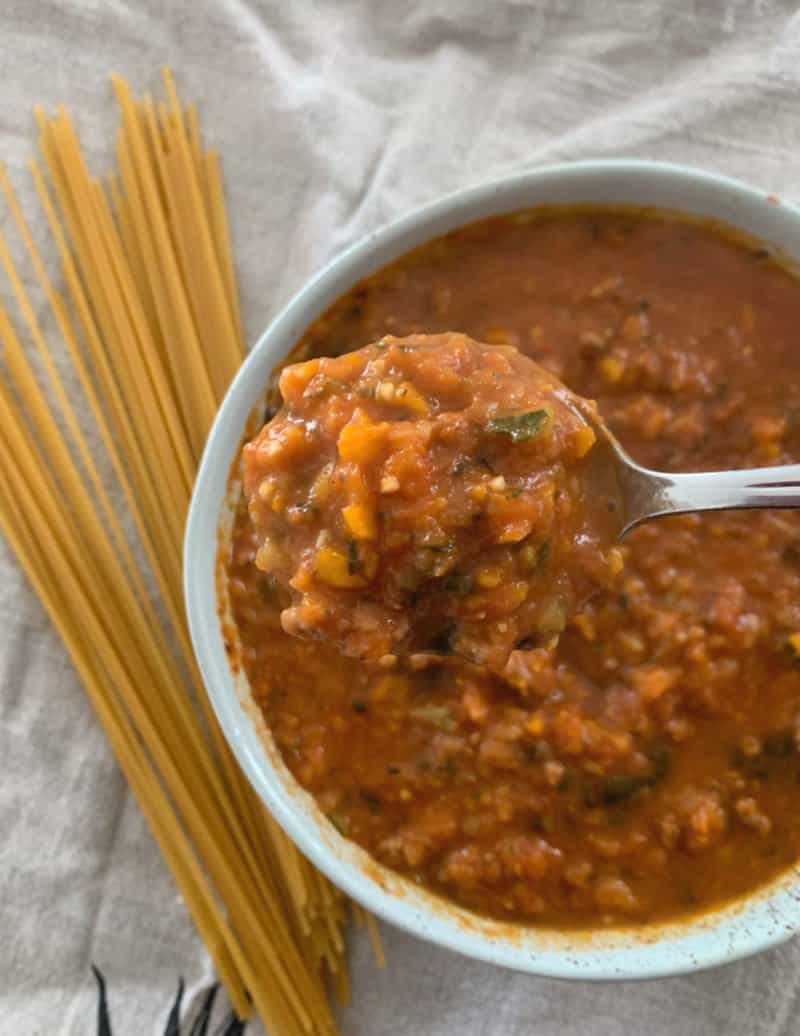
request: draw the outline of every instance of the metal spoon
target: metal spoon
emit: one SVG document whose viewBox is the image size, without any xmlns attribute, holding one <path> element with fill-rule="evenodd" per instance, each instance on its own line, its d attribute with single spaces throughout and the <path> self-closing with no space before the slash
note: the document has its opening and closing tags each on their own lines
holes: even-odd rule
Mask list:
<svg viewBox="0 0 800 1036">
<path fill-rule="evenodd" d="M 767 508 L 800 508 L 800 464 L 740 470 L 672 474 L 648 469 L 635 462 L 592 408 L 581 408 L 584 417 L 588 419 L 598 437 L 593 453 L 597 453 L 595 463 L 612 466 L 617 489 L 617 538 L 621 539 L 634 528 L 646 520 L 677 514 L 734 509 Z"/>
</svg>

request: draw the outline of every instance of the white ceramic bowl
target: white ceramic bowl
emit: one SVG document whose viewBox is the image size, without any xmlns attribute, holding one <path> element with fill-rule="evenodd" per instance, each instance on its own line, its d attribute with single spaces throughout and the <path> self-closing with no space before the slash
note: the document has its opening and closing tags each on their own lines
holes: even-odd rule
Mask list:
<svg viewBox="0 0 800 1036">
<path fill-rule="evenodd" d="M 234 497 L 226 482 L 251 409 L 262 400 L 271 371 L 287 353 L 306 327 L 353 284 L 402 254 L 436 236 L 483 217 L 542 204 L 590 202 L 657 206 L 702 215 L 734 226 L 800 260 L 800 211 L 764 193 L 720 176 L 671 165 L 617 159 L 547 167 L 458 193 L 418 210 L 363 239 L 330 264 L 296 295 L 255 345 L 227 393 L 206 445 L 191 505 L 185 543 L 185 589 L 191 635 L 203 678 L 230 746 L 264 803 L 301 850 L 337 885 L 374 913 L 418 936 L 476 958 L 536 974 L 562 978 L 606 980 L 664 976 L 702 969 L 748 955 L 783 941 L 800 928 L 800 872 L 789 874 L 742 902 L 689 922 L 592 933 L 537 931 L 480 918 L 433 896 L 378 864 L 357 846 L 339 836 L 284 766 L 258 712 L 251 704 L 245 678 L 232 676 L 226 657 L 217 612 L 215 565 L 219 532 L 228 534 Z"/>
</svg>

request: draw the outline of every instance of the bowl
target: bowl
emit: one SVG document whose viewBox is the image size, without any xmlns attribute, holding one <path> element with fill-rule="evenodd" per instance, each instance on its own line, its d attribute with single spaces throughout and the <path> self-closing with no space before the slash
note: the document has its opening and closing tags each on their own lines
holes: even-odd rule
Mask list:
<svg viewBox="0 0 800 1036">
<path fill-rule="evenodd" d="M 218 612 L 215 560 L 220 539 L 229 536 L 238 486 L 229 484 L 229 474 L 252 409 L 261 402 L 273 368 L 284 358 L 306 327 L 355 282 L 430 239 L 472 221 L 539 204 L 607 203 L 666 208 L 699 215 L 734 226 L 793 259 L 800 259 L 800 211 L 763 192 L 721 176 L 674 165 L 628 160 L 603 160 L 545 167 L 463 191 L 417 210 L 370 235 L 338 257 L 299 291 L 256 343 L 228 391 L 206 444 L 190 508 L 184 551 L 185 592 L 191 636 L 203 679 L 228 742 L 262 801 L 303 853 L 338 887 L 375 914 L 417 936 L 478 959 L 543 976 L 587 980 L 639 979 L 680 974 L 729 962 L 780 943 L 800 929 L 800 870 L 790 872 L 739 902 L 687 920 L 619 929 L 563 932 L 518 926 L 481 917 L 443 900 L 377 863 L 363 850 L 340 836 L 285 767 L 257 708 L 252 704 L 245 675 L 232 672 L 225 651 Z"/>
</svg>

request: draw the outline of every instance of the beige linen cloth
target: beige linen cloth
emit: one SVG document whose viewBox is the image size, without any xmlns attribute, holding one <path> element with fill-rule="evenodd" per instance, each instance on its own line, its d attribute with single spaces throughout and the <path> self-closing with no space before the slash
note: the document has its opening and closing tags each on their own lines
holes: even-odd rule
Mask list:
<svg viewBox="0 0 800 1036">
<path fill-rule="evenodd" d="M 129 77 L 137 88 L 156 87 L 160 64 L 170 61 L 185 95 L 197 101 L 207 136 L 221 150 L 248 337 L 251 341 L 310 274 L 358 237 L 414 206 L 465 185 L 544 162 L 622 155 L 674 160 L 716 169 L 791 198 L 800 198 L 800 17 L 789 0 L 503 0 L 353 0 L 347 3 L 223 0 L 6 0 L 0 22 L 0 155 L 21 185 L 34 140 L 31 105 L 69 102 L 97 169 L 104 169 L 116 116 L 107 77 L 113 69 Z M 94 1034 L 96 999 L 88 968 L 93 960 L 107 972 L 116 1036 L 159 1032 L 180 973 L 194 996 L 209 978 L 207 961 L 140 815 L 128 794 L 65 654 L 5 545 L 0 541 L 0 1030 L 3 1034 Z M 523 1036 L 783 1036 L 800 1032 L 800 941 L 706 974 L 665 981 L 615 985 L 563 984 L 477 964 L 383 926 L 389 967 L 377 972 L 362 938 L 351 938 L 354 995 L 340 1022 L 350 1036 Z"/>
</svg>

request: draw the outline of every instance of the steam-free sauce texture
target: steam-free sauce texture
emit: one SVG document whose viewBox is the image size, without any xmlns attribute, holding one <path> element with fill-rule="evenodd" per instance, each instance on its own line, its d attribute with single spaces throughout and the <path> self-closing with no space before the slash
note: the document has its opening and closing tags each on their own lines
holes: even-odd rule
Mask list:
<svg viewBox="0 0 800 1036">
<path fill-rule="evenodd" d="M 692 913 L 752 890 L 794 863 L 800 854 L 800 524 L 793 512 L 752 512 L 673 518 L 639 528 L 622 545 L 625 565 L 619 586 L 598 595 L 570 622 L 555 650 L 517 651 L 499 675 L 447 657 L 385 669 L 285 635 L 278 619 L 287 598 L 254 564 L 257 542 L 243 503 L 239 511 L 229 569 L 230 596 L 245 669 L 286 763 L 340 831 L 390 866 L 466 906 L 497 917 L 558 926 L 635 923 Z M 550 210 L 490 219 L 436 240 L 357 286 L 306 332 L 295 358 L 348 351 L 387 335 L 462 331 L 482 341 L 515 344 L 581 395 L 597 399 L 603 417 L 638 461 L 670 471 L 780 464 L 800 460 L 800 285 L 765 250 L 695 222 L 645 211 Z"/>
</svg>

